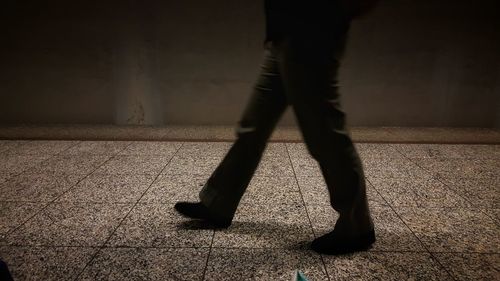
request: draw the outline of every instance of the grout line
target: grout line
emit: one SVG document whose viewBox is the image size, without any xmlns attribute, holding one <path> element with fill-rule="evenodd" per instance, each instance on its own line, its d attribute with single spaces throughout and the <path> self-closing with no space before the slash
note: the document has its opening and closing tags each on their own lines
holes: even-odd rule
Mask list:
<svg viewBox="0 0 500 281">
<path fill-rule="evenodd" d="M 488 214 L 489 213 L 484 212 L 484 208 L 477 207 L 476 205 L 465 196 L 458 192 L 454 188 L 450 186 L 448 182 L 440 176 L 434 176 L 428 169 L 423 167 L 419 163 L 402 152 L 399 149 L 395 148 L 401 155 L 414 164 L 431 175 L 431 178 L 436 180 L 443 184 L 447 190 L 451 192 L 455 195 L 461 198 L 471 206 L 467 208 L 463 207 L 457 209 L 473 209 L 478 210 L 484 215 L 490 218 L 496 225 L 500 225 L 500 223 L 496 221 L 497 220 Z M 484 159 L 470 158 L 479 161 L 484 164 Z M 430 208 L 426 207 L 426 209 L 439 209 L 439 207 Z M 453 159 L 465 159 L 463 158 L 450 158 Z M 490 207 L 486 209 L 491 209 Z M 418 159 L 420 158 L 415 158 Z M 440 207 L 443 208 L 445 207 Z"/>
<path fill-rule="evenodd" d="M 171 157 L 161 170 L 152 181 L 149 186 L 142 194 L 137 200 L 127 213 L 121 220 L 111 233 L 107 238 L 101 245 L 97 247 L 98 249 L 93 255 L 90 260 L 89 260 L 78 274 L 76 274 L 73 280 L 77 280 L 80 276 L 85 270 L 94 260 L 101 251 L 109 241 L 114 234 L 127 218 L 147 192 L 148 192 L 155 182 L 160 176 L 165 169 L 170 163 L 177 153 L 182 148 L 183 144 L 181 144 L 174 154 Z M 126 149 L 134 143 L 130 142 L 125 148 L 115 155 L 117 155 Z"/>
<path fill-rule="evenodd" d="M 297 185 L 302 202 L 303 202 L 306 213 L 307 218 L 309 222 L 313 235 L 314 239 L 316 239 L 316 234 L 309 213 L 308 208 L 303 195 L 302 192 L 295 170 L 290 154 L 287 144 L 284 144 L 288 158 L 290 162 L 294 176 L 295 181 Z M 326 266 L 326 263 L 322 254 L 319 254 L 324 269 L 328 280 L 332 280 L 331 279 L 329 275 L 328 270 Z"/>
<path fill-rule="evenodd" d="M 212 252 L 214 239 L 215 237 L 215 229 L 213 229 L 212 239 L 210 245 L 208 249 L 209 249 L 205 265 L 202 276 L 201 281 L 205 280 L 206 276 L 206 273 L 208 269 L 209 259 L 210 261 L 210 256 Z"/>
<path fill-rule="evenodd" d="M 41 202 L 43 206 L 43 207 L 38 210 L 22 222 L 16 227 L 15 227 L 4 234 L 3 233 L 3 238 L 7 238 L 9 235 L 23 226 L 30 220 L 32 219 L 43 211 L 53 202 L 60 197 L 56 197 L 56 198 L 50 201 L 46 202 Z M 37 164 L 38 165 L 39 165 L 54 158 L 64 152 L 80 144 L 81 142 L 82 141 L 78 142 L 74 145 L 67 148 L 57 153 L 52 155 L 48 158 L 44 160 Z M 33 168 L 34 166 L 28 168 L 15 176 L 11 177 L 10 179 L 3 183 L 1 184 L 4 184 Z M 79 183 L 80 180 L 71 186 L 74 186 Z"/>
<path fill-rule="evenodd" d="M 405 221 L 404 221 L 400 215 L 389 202 L 385 199 L 371 182 L 369 179 L 366 179 L 374 188 L 376 192 L 377 192 L 396 215 L 400 220 L 410 231 L 413 235 L 419 242 L 421 245 L 431 257 L 433 259 L 440 265 L 453 280 L 458 281 L 443 264 L 435 257 L 429 249 L 420 239 L 414 232 L 412 228 L 411 229 Z"/>
</svg>

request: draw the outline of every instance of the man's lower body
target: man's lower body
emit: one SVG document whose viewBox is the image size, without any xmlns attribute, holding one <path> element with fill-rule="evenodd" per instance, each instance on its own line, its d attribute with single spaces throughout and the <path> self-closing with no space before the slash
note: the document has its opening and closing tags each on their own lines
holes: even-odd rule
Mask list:
<svg viewBox="0 0 500 281">
<path fill-rule="evenodd" d="M 237 140 L 208 180 L 200 193 L 200 203 L 178 203 L 175 208 L 181 213 L 189 217 L 208 220 L 218 227 L 226 227 L 230 225 L 240 200 L 257 168 L 272 132 L 288 105 L 292 106 L 297 121 L 309 152 L 319 164 L 330 194 L 330 201 L 333 208 L 340 214 L 332 232 L 314 240 L 311 247 L 320 253 L 335 254 L 347 253 L 368 248 L 375 240 L 374 232 L 366 195 L 366 188 L 362 165 L 352 141 L 345 128 L 345 114 L 341 111 L 336 77 L 345 42 L 347 28 L 336 33 L 333 39 L 324 44 L 309 40 L 285 39 L 272 43 L 266 51 L 266 55 L 259 78 L 255 86 L 253 94 L 237 127 Z"/>
</svg>

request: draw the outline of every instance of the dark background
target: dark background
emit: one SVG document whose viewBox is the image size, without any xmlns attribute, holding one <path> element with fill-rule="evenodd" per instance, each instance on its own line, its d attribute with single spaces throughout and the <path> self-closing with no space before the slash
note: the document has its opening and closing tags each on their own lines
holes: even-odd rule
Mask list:
<svg viewBox="0 0 500 281">
<path fill-rule="evenodd" d="M 44 1 L 4 0 L 1 5 L 0 86 L 0 124 L 142 124 L 165 125 L 232 125 L 237 121 L 249 96 L 260 66 L 264 33 L 263 2 L 256 0 L 148 0 L 138 1 L 48 0 Z M 500 5 L 498 0 L 382 0 L 380 5 L 370 16 L 353 22 L 347 51 L 340 77 L 344 104 L 351 126 L 413 126 L 500 127 Z M 288 111 L 281 124 L 286 125 L 294 124 L 293 115 Z"/>
</svg>

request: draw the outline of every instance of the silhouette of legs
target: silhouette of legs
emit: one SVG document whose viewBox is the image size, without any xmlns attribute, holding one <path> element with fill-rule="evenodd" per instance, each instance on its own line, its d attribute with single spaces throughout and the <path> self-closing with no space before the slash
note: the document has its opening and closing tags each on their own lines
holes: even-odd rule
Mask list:
<svg viewBox="0 0 500 281">
<path fill-rule="evenodd" d="M 255 90 L 239 124 L 237 131 L 237 139 L 227 154 L 208 180 L 200 193 L 200 205 L 176 205 L 177 210 L 187 216 L 222 223 L 225 227 L 229 226 L 239 203 L 259 163 L 273 129 L 288 105 L 292 106 L 309 152 L 319 164 L 330 194 L 331 205 L 340 215 L 332 232 L 315 240 L 312 245 L 313 249 L 323 253 L 334 254 L 366 249 L 374 242 L 375 238 L 366 195 L 366 188 L 362 164 L 350 137 L 345 128 L 345 114 L 341 111 L 337 82 L 337 74 L 346 41 L 348 23 L 339 24 L 337 29 L 327 35 L 300 36 L 288 38 L 274 43 L 267 53 Z M 194 213 L 208 215 L 190 216 L 189 212 Z"/>
<path fill-rule="evenodd" d="M 237 128 L 237 139 L 223 160 L 210 177 L 200 193 L 201 203 L 207 207 L 212 215 L 224 219 L 232 219 L 239 203 L 259 163 L 269 138 L 277 123 L 287 107 L 287 103 L 279 70 L 279 63 L 276 57 L 276 49 L 266 50 L 265 59 L 261 69 L 261 74 L 254 88 L 253 94 L 246 108 Z"/>
</svg>

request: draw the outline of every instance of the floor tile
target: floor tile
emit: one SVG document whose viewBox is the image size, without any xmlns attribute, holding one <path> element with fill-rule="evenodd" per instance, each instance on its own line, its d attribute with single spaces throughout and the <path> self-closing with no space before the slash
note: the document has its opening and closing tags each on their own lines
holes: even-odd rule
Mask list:
<svg viewBox="0 0 500 281">
<path fill-rule="evenodd" d="M 403 178 L 409 180 L 416 177 L 429 177 L 431 173 L 421 168 L 409 160 L 405 159 L 393 159 L 389 161 L 386 159 L 377 159 L 375 160 L 364 160 L 365 175 L 369 178 Z"/>
<path fill-rule="evenodd" d="M 127 141 L 83 141 L 67 150 L 62 153 L 64 155 L 114 155 L 118 153 L 127 147 L 131 142 Z"/>
<path fill-rule="evenodd" d="M 283 204 L 302 204 L 302 199 L 295 177 L 283 177 L 279 176 L 273 177 L 262 177 L 256 176 L 252 178 L 246 191 L 241 200 L 241 205 L 246 203 L 267 206 Z"/>
<path fill-rule="evenodd" d="M 107 204 L 85 203 L 55 203 L 50 205 L 36 216 L 7 236 L 5 240 L 10 245 L 55 246 L 99 246 L 103 244 L 131 208 L 131 204 Z"/>
<path fill-rule="evenodd" d="M 107 246 L 116 247 L 123 247 L 121 246 L 133 247 L 209 247 L 212 240 L 213 230 L 197 228 L 195 224 L 189 223 L 187 219 L 183 218 L 174 211 L 173 204 L 137 204 L 134 208 L 110 239 Z"/>
<path fill-rule="evenodd" d="M 403 280 L 434 280 L 438 281 L 445 280 L 453 280 L 443 268 L 427 253 L 397 252 L 366 252 L 362 253 L 336 257 L 326 256 L 324 258 L 327 270 L 331 280 L 392 280 L 396 281 Z"/>
<path fill-rule="evenodd" d="M 8 151 L 14 148 L 19 145 L 19 142 L 14 140 L 0 140 L 0 153 L 2 153 L 6 151 Z"/>
<path fill-rule="evenodd" d="M 9 173 L 0 171 L 0 184 L 7 182 L 10 178 L 12 178 L 11 174 Z"/>
<path fill-rule="evenodd" d="M 446 207 L 461 208 L 470 207 L 470 203 L 451 189 L 445 184 L 438 179 L 425 177 L 424 178 L 416 177 L 410 180 L 394 178 L 372 178 L 370 181 L 389 204 L 396 207 Z"/>
<path fill-rule="evenodd" d="M 295 270 L 299 270 L 305 274 L 309 280 L 328 280 L 325 270 L 319 255 L 313 253 L 308 251 L 273 249 L 241 249 L 213 248 L 208 263 L 205 280 L 287 280 L 291 280 Z"/>
<path fill-rule="evenodd" d="M 261 160 L 257 169 L 254 176 L 267 176 L 272 177 L 278 175 L 285 177 L 294 177 L 294 171 L 292 165 L 288 156 L 268 155 L 264 155 Z"/>
<path fill-rule="evenodd" d="M 306 204 L 315 204 L 326 205 L 330 206 L 330 197 L 329 192 L 323 177 L 298 177 L 297 179 L 299 184 L 302 195 Z M 370 184 L 367 180 L 366 184 L 367 188 L 367 195 L 368 199 L 371 204 L 382 205 L 386 205 L 386 202 L 384 200 Z"/>
<path fill-rule="evenodd" d="M 497 225 L 500 225 L 500 208 L 494 208 L 496 209 L 488 208 L 486 209 L 481 209 L 481 211 L 494 220 Z"/>
<path fill-rule="evenodd" d="M 119 155 L 112 158 L 106 163 L 97 170 L 96 169 L 96 173 L 103 174 L 141 174 L 158 175 L 167 164 L 169 163 L 170 159 L 169 157 L 140 155 L 126 156 Z"/>
<path fill-rule="evenodd" d="M 75 278 L 78 273 L 83 269 L 92 256 L 97 250 L 97 248 L 69 247 L 30 247 L 8 246 L 4 246 L 0 248 L 0 255 L 8 265 L 14 280 L 44 280 L 51 281 L 66 280 L 70 278 Z"/>
<path fill-rule="evenodd" d="M 0 202 L 0 242 L 4 239 L 6 234 L 11 231 L 18 227 L 23 223 L 42 209 L 43 209 L 46 204 L 38 203 L 16 202 Z"/>
<path fill-rule="evenodd" d="M 369 182 L 378 192 L 388 204 L 396 208 L 403 207 L 419 207 L 418 203 L 419 199 L 416 194 L 412 187 L 412 183 L 406 179 L 388 178 L 370 178 Z"/>
<path fill-rule="evenodd" d="M 70 174 L 85 175 L 89 174 L 107 161 L 111 157 L 104 155 L 62 155 L 50 159 L 43 163 L 38 165 L 27 171 L 27 173 L 53 173 L 58 174 L 63 173 Z"/>
<path fill-rule="evenodd" d="M 439 261 L 451 274 L 456 280 L 485 280 L 483 281 L 497 280 L 500 276 L 500 254 L 479 254 L 457 253 L 435 253 L 434 255 Z"/>
<path fill-rule="evenodd" d="M 176 155 L 172 159 L 168 164 L 162 173 L 162 175 L 176 175 L 181 174 L 197 176 L 204 176 L 208 178 L 213 172 L 217 167 L 221 161 L 221 157 L 207 156 L 204 155 L 200 156 L 193 155 L 185 156 Z"/>
<path fill-rule="evenodd" d="M 124 150 L 120 152 L 120 155 L 135 155 L 162 156 L 167 158 L 171 158 L 177 151 L 182 145 L 182 143 L 176 142 L 168 142 L 146 141 L 134 141 Z"/>
<path fill-rule="evenodd" d="M 198 194 L 205 183 L 207 179 L 207 176 L 203 176 L 186 174 L 173 174 L 171 175 L 160 175 L 141 199 L 140 203 L 171 203 L 179 201 L 189 201 L 191 202 L 200 200 Z"/>
<path fill-rule="evenodd" d="M 55 199 L 76 184 L 82 177 L 82 176 L 71 174 L 35 173 L 37 174 L 22 174 L 5 183 L 0 186 L 0 201 L 38 202 L 49 202 Z"/>
<path fill-rule="evenodd" d="M 316 160 L 315 160 L 311 158 L 291 158 L 292 165 L 294 172 L 297 177 L 322 177 L 322 172 L 319 165 Z"/>
<path fill-rule="evenodd" d="M 59 197 L 58 202 L 84 202 L 107 203 L 134 203 L 138 201 L 154 180 L 155 176 L 144 174 L 143 175 L 127 174 L 120 175 L 114 174 L 100 174 L 94 173 L 85 178 L 60 198 Z"/>
<path fill-rule="evenodd" d="M 182 158 L 192 156 L 211 157 L 220 158 L 224 157 L 231 147 L 233 143 L 229 142 L 183 142 L 182 146 L 179 150 L 176 155 Z"/>
<path fill-rule="evenodd" d="M 297 177 L 322 177 L 321 169 L 318 163 L 309 153 L 304 145 L 299 143 L 294 143 L 292 144 L 287 144 L 288 151 L 294 172 Z"/>
<path fill-rule="evenodd" d="M 17 145 L 8 151 L 9 154 L 24 155 L 54 155 L 64 151 L 69 148 L 78 144 L 80 141 L 65 141 L 43 140 L 38 140 L 36 141 L 17 141 Z"/>
<path fill-rule="evenodd" d="M 496 178 L 498 173 L 498 167 L 484 162 L 489 160 L 467 159 L 419 159 L 414 162 L 430 173 L 435 177 L 441 177 L 446 179 L 450 178 L 454 179 L 459 178 Z M 496 161 L 491 162 L 496 164 Z"/>
<path fill-rule="evenodd" d="M 88 267 L 84 271 L 77 280 L 115 280 L 119 281 L 124 280 L 184 280 L 189 281 L 202 279 L 203 271 L 206 264 L 209 248 L 201 248 L 197 249 L 193 248 L 148 249 L 140 248 L 104 248 L 100 252 Z"/>
<path fill-rule="evenodd" d="M 383 157 L 389 155 L 393 156 L 394 157 L 402 158 L 401 156 L 396 149 L 394 144 L 372 143 L 355 143 L 355 147 L 357 151 L 361 158 L 366 157 Z"/>
<path fill-rule="evenodd" d="M 407 208 L 397 210 L 403 220 L 426 246 L 432 252 L 480 252 L 484 253 L 499 252 L 500 248 L 498 241 L 499 226 L 495 224 L 493 220 L 479 210 L 475 209 L 426 208 Z"/>
<path fill-rule="evenodd" d="M 0 158 L 3 160 L 0 163 L 0 174 L 1 172 L 5 178 L 10 178 L 30 169 L 35 166 L 50 158 L 50 155 L 28 155 L 8 154 L 2 153 L 4 154 L 0 154 Z"/>
<path fill-rule="evenodd" d="M 375 226 L 376 239 L 377 239 L 370 251 L 425 251 L 422 245 L 417 238 L 390 207 L 382 206 L 370 206 L 372 218 Z M 307 206 L 316 236 L 318 237 L 333 230 L 338 215 L 331 207 L 316 205 Z"/>
<path fill-rule="evenodd" d="M 264 152 L 263 156 L 268 157 L 289 157 L 288 151 L 285 143 L 268 143 Z"/>
<path fill-rule="evenodd" d="M 301 205 L 283 205 L 262 206 L 251 204 L 246 205 L 242 204 L 238 209 L 232 224 L 227 230 L 220 230 L 216 231 L 213 243 L 214 247 L 260 248 L 280 248 L 303 247 L 314 237 L 310 226 L 305 207 Z"/>
<path fill-rule="evenodd" d="M 491 208 L 500 209 L 500 175 L 492 178 L 474 178 L 452 179 L 443 179 L 442 181 L 451 189 L 461 196 L 467 199 L 474 207 L 483 208 Z"/>
<path fill-rule="evenodd" d="M 446 144 L 395 144 L 396 149 L 409 158 L 445 158 L 443 159 L 458 158 L 483 159 L 494 159 L 500 157 L 500 145 L 460 145 L 452 144 L 454 145 Z"/>
</svg>

